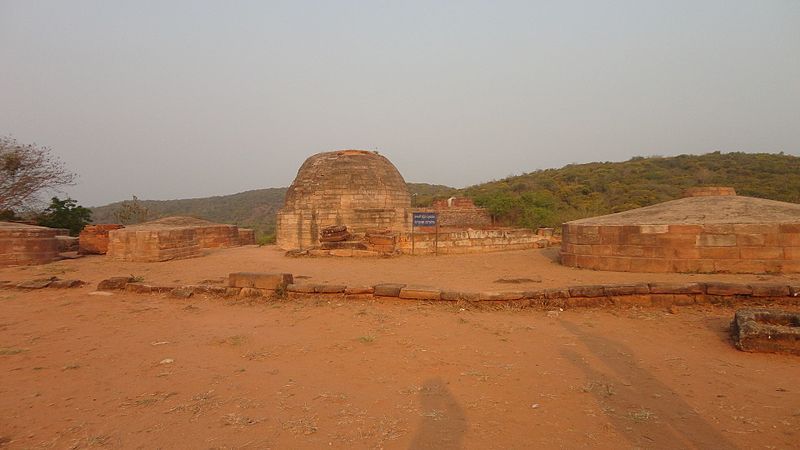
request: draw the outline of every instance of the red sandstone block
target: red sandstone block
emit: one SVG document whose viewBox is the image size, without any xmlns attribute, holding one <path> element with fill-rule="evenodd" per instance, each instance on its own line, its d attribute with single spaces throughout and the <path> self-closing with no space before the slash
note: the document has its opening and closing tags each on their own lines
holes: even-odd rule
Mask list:
<svg viewBox="0 0 800 450">
<path fill-rule="evenodd" d="M 673 305 L 674 299 L 674 294 L 651 294 L 650 296 L 651 304 L 654 306 L 659 306 L 664 307 Z"/>
<path fill-rule="evenodd" d="M 626 272 L 630 271 L 635 270 L 632 266 L 633 259 L 628 257 L 604 257 L 599 260 L 599 264 L 596 268 L 600 270 L 611 271 L 615 271 Z"/>
<path fill-rule="evenodd" d="M 673 248 L 676 247 L 693 248 L 697 245 L 698 235 L 684 234 L 665 234 L 663 235 L 657 235 L 656 246 L 669 247 Z"/>
<path fill-rule="evenodd" d="M 734 224 L 733 229 L 735 233 L 748 234 L 760 234 L 779 233 L 779 225 L 773 224 Z"/>
<path fill-rule="evenodd" d="M 785 260 L 781 262 L 781 268 L 780 272 L 785 273 L 800 273 L 800 260 Z"/>
<path fill-rule="evenodd" d="M 791 260 L 800 260 L 800 247 L 785 247 L 783 248 L 784 254 L 784 259 Z"/>
<path fill-rule="evenodd" d="M 697 259 L 701 258 L 700 249 L 693 246 L 691 247 L 677 247 L 671 248 L 671 256 L 680 259 Z"/>
<path fill-rule="evenodd" d="M 570 253 L 574 253 L 577 255 L 591 255 L 593 254 L 593 250 L 594 245 L 583 245 L 577 244 L 579 245 L 573 245 L 572 248 L 572 252 Z"/>
<path fill-rule="evenodd" d="M 418 286 L 403 287 L 400 291 L 399 297 L 405 299 L 432 300 L 440 300 L 441 296 L 441 290 L 434 288 Z"/>
<path fill-rule="evenodd" d="M 568 307 L 599 307 L 607 305 L 611 303 L 611 299 L 604 297 L 572 297 L 565 300 Z"/>
<path fill-rule="evenodd" d="M 675 234 L 690 234 L 695 235 L 700 234 L 703 230 L 702 225 L 693 225 L 678 224 L 674 225 L 669 225 L 669 232 Z"/>
<path fill-rule="evenodd" d="M 596 268 L 600 265 L 601 257 L 586 255 L 576 255 L 577 259 L 577 267 L 588 268 Z"/>
<path fill-rule="evenodd" d="M 651 306 L 652 304 L 651 299 L 649 294 L 641 294 L 637 295 L 630 295 L 614 296 L 610 297 L 612 303 L 616 306 Z"/>
<path fill-rule="evenodd" d="M 800 233 L 782 233 L 779 235 L 779 239 L 782 246 L 793 247 L 800 247 Z"/>
<path fill-rule="evenodd" d="M 592 254 L 596 256 L 611 256 L 613 253 L 613 245 L 591 245 L 592 250 Z"/>
<path fill-rule="evenodd" d="M 668 248 L 659 246 L 655 247 L 648 246 L 644 246 L 642 249 L 642 256 L 648 258 L 664 258 L 669 256 Z"/>
<path fill-rule="evenodd" d="M 552 289 L 545 289 L 544 294 L 546 299 L 562 299 L 569 298 L 570 294 L 568 289 L 560 288 L 554 288 Z"/>
<path fill-rule="evenodd" d="M 721 235 L 730 234 L 735 232 L 733 224 L 703 224 L 704 234 Z"/>
<path fill-rule="evenodd" d="M 303 294 L 310 294 L 315 293 L 316 289 L 315 285 L 311 284 L 290 284 L 286 286 L 286 291 L 290 293 Z"/>
<path fill-rule="evenodd" d="M 345 294 L 350 295 L 364 295 L 368 294 L 370 295 L 374 293 L 374 288 L 369 286 L 348 286 L 345 291 Z"/>
<path fill-rule="evenodd" d="M 650 293 L 649 285 L 645 283 L 640 283 L 638 284 L 612 285 L 604 285 L 604 292 L 606 296 L 613 297 L 626 296 L 645 295 Z"/>
<path fill-rule="evenodd" d="M 766 273 L 768 267 L 764 261 L 754 260 L 724 259 L 714 260 L 715 272 L 724 273 Z"/>
<path fill-rule="evenodd" d="M 716 259 L 739 259 L 739 247 L 701 247 L 699 249 L 701 258 Z"/>
<path fill-rule="evenodd" d="M 740 247 L 740 259 L 784 259 L 784 252 L 782 247 Z"/>
<path fill-rule="evenodd" d="M 286 288 L 286 286 L 293 283 L 293 275 L 285 273 L 274 274 L 266 273 L 256 273 L 241 272 L 229 274 L 229 287 L 252 288 L 274 290 Z"/>
<path fill-rule="evenodd" d="M 759 283 L 755 284 L 749 284 L 752 291 L 752 296 L 757 297 L 786 297 L 790 296 L 790 289 L 788 285 L 774 284 Z"/>
<path fill-rule="evenodd" d="M 779 232 L 782 233 L 791 233 L 800 234 L 800 223 L 792 223 L 788 224 L 780 224 L 779 227 Z"/>
<path fill-rule="evenodd" d="M 711 273 L 715 271 L 715 268 L 713 260 L 703 259 L 685 259 L 681 260 L 672 260 L 670 261 L 673 271 L 679 273 Z"/>
<path fill-rule="evenodd" d="M 572 254 L 567 254 L 562 252 L 560 256 L 561 264 L 565 266 L 571 267 L 575 267 L 577 264 L 577 259 L 576 255 Z"/>
<path fill-rule="evenodd" d="M 621 237 L 622 233 L 621 227 L 611 226 L 601 226 L 599 231 L 601 239 L 600 239 L 602 244 L 620 244 L 622 239 Z"/>
<path fill-rule="evenodd" d="M 516 292 L 483 292 L 479 293 L 479 301 L 506 301 L 519 300 L 524 298 L 523 292 L 514 291 Z"/>
<path fill-rule="evenodd" d="M 668 233 L 669 229 L 669 225 L 640 225 L 639 230 L 641 234 L 663 234 Z"/>
<path fill-rule="evenodd" d="M 710 295 L 728 296 L 739 295 L 750 295 L 754 292 L 749 285 L 729 283 L 711 282 L 706 283 L 706 292 Z"/>
<path fill-rule="evenodd" d="M 649 287 L 651 294 L 705 294 L 705 286 L 700 283 L 669 283 L 659 282 L 657 283 L 650 283 Z"/>
<path fill-rule="evenodd" d="M 374 295 L 376 296 L 395 297 L 399 297 L 402 289 L 406 286 L 405 284 L 383 283 L 374 286 Z"/>
<path fill-rule="evenodd" d="M 631 261 L 631 269 L 632 271 L 648 273 L 657 273 L 668 272 L 671 267 L 671 263 L 669 260 L 658 258 L 637 258 Z"/>
<path fill-rule="evenodd" d="M 691 294 L 673 294 L 672 304 L 678 306 L 687 306 L 692 305 L 696 303 L 696 296 Z"/>
<path fill-rule="evenodd" d="M 736 235 L 732 234 L 702 234 L 697 237 L 697 245 L 704 247 L 729 247 L 736 246 L 737 242 Z"/>
<path fill-rule="evenodd" d="M 747 247 L 765 246 L 766 242 L 765 234 L 737 234 L 737 245 L 741 247 L 749 246 Z"/>
<path fill-rule="evenodd" d="M 342 285 L 324 284 L 319 284 L 315 286 L 314 292 L 322 294 L 332 294 L 345 293 L 346 286 Z"/>
<path fill-rule="evenodd" d="M 597 285 L 588 285 L 586 286 L 577 286 L 569 288 L 569 292 L 571 297 L 604 297 L 606 294 L 603 286 Z"/>
<path fill-rule="evenodd" d="M 546 298 L 545 291 L 546 290 L 532 290 L 530 291 L 524 291 L 523 294 L 523 298 L 528 299 L 542 299 Z"/>
<path fill-rule="evenodd" d="M 614 256 L 640 257 L 644 256 L 644 251 L 642 246 L 634 245 L 618 245 L 613 247 L 612 249 Z"/>
</svg>

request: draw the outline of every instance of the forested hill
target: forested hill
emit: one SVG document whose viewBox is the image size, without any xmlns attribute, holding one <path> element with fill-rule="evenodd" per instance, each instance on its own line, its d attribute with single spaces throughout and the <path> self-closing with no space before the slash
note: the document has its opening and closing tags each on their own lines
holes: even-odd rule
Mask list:
<svg viewBox="0 0 800 450">
<path fill-rule="evenodd" d="M 568 165 L 562 168 L 542 170 L 457 190 L 444 186 L 419 183 L 408 183 L 417 206 L 429 205 L 435 198 L 445 198 L 451 195 L 461 195 L 473 198 L 479 206 L 487 207 L 500 224 L 535 228 L 541 226 L 557 227 L 564 221 L 626 210 L 679 198 L 686 188 L 697 186 L 732 186 L 741 195 L 800 203 L 800 157 L 781 154 L 715 153 L 697 156 L 685 155 L 674 157 L 637 157 L 628 161 Z M 254 228 L 262 236 L 274 233 L 276 212 L 282 207 L 286 188 L 271 188 L 244 192 L 232 195 L 192 199 L 160 201 L 142 200 L 141 204 L 148 210 L 148 220 L 178 214 Z M 94 223 L 116 223 L 115 213 L 123 204 L 119 202 L 92 209 Z"/>
<path fill-rule="evenodd" d="M 463 189 L 458 193 L 473 198 L 477 204 L 488 208 L 501 223 L 535 228 L 539 226 L 557 226 L 568 220 L 617 212 L 679 198 L 686 188 L 697 186 L 732 186 L 741 195 L 800 203 L 800 157 L 782 154 L 714 153 L 700 155 L 684 155 L 673 157 L 637 157 L 625 162 L 575 164 L 556 169 L 541 170 Z"/>
</svg>

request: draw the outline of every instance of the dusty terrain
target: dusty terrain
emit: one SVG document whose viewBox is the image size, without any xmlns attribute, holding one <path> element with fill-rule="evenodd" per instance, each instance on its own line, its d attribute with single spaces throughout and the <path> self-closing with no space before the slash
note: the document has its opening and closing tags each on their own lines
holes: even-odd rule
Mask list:
<svg viewBox="0 0 800 450">
<path fill-rule="evenodd" d="M 486 255 L 357 260 L 284 258 L 276 249 L 250 247 L 209 252 L 205 258 L 164 263 L 109 263 L 102 257 L 90 257 L 37 267 L 0 269 L 0 280 L 18 280 L 50 275 L 91 281 L 87 287 L 66 290 L 0 291 L 0 447 L 18 448 L 614 448 L 792 448 L 800 439 L 800 357 L 737 352 L 727 336 L 733 308 L 681 308 L 674 314 L 657 309 L 539 311 L 508 309 L 477 311 L 446 303 L 297 300 L 248 303 L 201 297 L 179 300 L 156 295 L 93 295 L 95 283 L 108 276 L 134 274 L 152 282 L 193 283 L 241 270 L 291 272 L 317 282 L 422 282 L 436 286 L 479 290 L 508 288 L 493 282 L 498 278 L 542 275 L 541 287 L 648 280 L 779 280 L 799 278 L 758 276 L 649 275 L 584 271 L 554 265 L 551 250 Z"/>
</svg>

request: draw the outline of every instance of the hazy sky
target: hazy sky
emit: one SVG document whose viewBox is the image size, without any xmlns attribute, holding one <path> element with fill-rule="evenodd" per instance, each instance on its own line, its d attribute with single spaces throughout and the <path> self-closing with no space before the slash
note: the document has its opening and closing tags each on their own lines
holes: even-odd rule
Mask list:
<svg viewBox="0 0 800 450">
<path fill-rule="evenodd" d="M 727 151 L 800 153 L 800 0 L 459 1 L 139 1 L 0 1 L 0 135 L 49 146 L 80 176 L 79 184 L 67 191 L 83 205 L 96 205 L 137 196 L 148 199 L 199 197 L 290 184 L 303 160 L 313 153 L 346 148 L 377 149 L 393 161 L 407 181 L 441 183 L 459 187 L 509 175 L 577 162 L 625 160 L 633 156 Z"/>
</svg>

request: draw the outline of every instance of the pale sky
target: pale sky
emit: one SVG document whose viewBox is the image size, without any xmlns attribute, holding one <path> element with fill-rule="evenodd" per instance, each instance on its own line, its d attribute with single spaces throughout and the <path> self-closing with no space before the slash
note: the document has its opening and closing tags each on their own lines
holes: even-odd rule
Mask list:
<svg viewBox="0 0 800 450">
<path fill-rule="evenodd" d="M 314 153 L 345 148 L 376 149 L 393 161 L 407 181 L 437 183 L 460 187 L 520 173 L 572 163 L 625 160 L 633 156 L 695 154 L 713 151 L 778 152 L 800 155 L 800 0 L 459 1 L 301 1 L 62 1 L 0 0 L 0 135 L 11 135 L 19 141 L 49 146 L 81 178 L 67 192 L 86 207 L 129 198 L 158 199 L 201 197 L 290 184 L 303 160 Z"/>
</svg>

